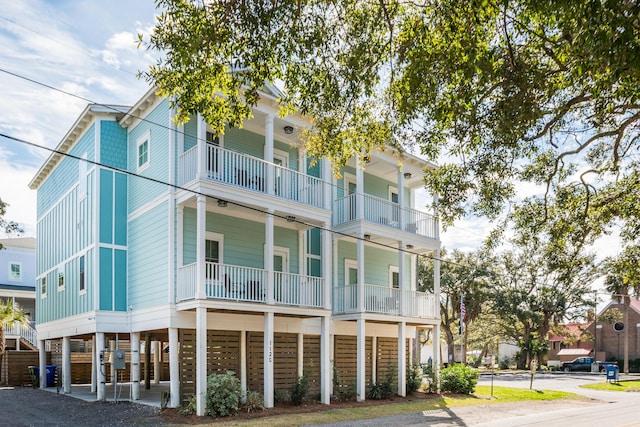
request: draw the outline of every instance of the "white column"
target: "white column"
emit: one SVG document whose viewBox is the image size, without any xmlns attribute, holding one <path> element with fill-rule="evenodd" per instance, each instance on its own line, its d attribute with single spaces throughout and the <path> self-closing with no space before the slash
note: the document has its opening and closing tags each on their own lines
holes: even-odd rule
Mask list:
<svg viewBox="0 0 640 427">
<path fill-rule="evenodd" d="M 330 404 L 330 400 L 332 381 L 331 350 L 331 346 L 330 323 L 331 321 L 329 316 L 324 316 L 320 318 L 321 323 L 320 362 L 321 373 L 320 373 L 321 402 L 326 405 Z"/>
<path fill-rule="evenodd" d="M 16 351 L 20 351 L 21 349 L 21 341 L 20 339 L 16 339 Z"/>
<path fill-rule="evenodd" d="M 117 371 L 114 367 L 113 362 L 114 364 L 116 345 L 116 341 L 112 339 L 112 340 L 109 341 L 109 350 L 110 348 L 109 357 L 110 365 L 111 367 L 110 378 L 112 385 L 116 385 L 117 375 Z"/>
<path fill-rule="evenodd" d="M 196 397 L 197 401 L 196 408 L 196 414 L 199 416 L 204 416 L 206 409 L 206 392 L 207 370 L 207 309 L 199 306 L 196 310 Z"/>
<path fill-rule="evenodd" d="M 46 340 L 38 340 L 39 362 L 39 385 L 42 389 L 46 388 Z"/>
<path fill-rule="evenodd" d="M 169 347 L 170 379 L 170 407 L 175 408 L 180 407 L 180 385 L 179 362 L 179 349 L 178 328 L 168 328 Z"/>
<path fill-rule="evenodd" d="M 130 337 L 130 369 L 131 391 L 132 400 L 139 400 L 140 396 L 140 332 L 131 332 Z"/>
<path fill-rule="evenodd" d="M 405 291 L 410 287 L 405 283 L 407 278 L 405 272 L 405 260 L 404 245 L 403 241 L 399 240 L 398 242 L 398 270 L 399 274 L 398 278 L 399 286 L 399 307 L 398 307 L 400 315 L 408 315 L 405 311 L 406 302 L 405 299 Z"/>
<path fill-rule="evenodd" d="M 357 378 L 356 385 L 357 401 L 364 401 L 366 396 L 365 386 L 366 384 L 366 352 L 365 341 L 366 324 L 365 320 L 360 317 L 357 321 Z"/>
<path fill-rule="evenodd" d="M 356 174 L 356 219 L 360 220 L 364 219 L 364 171 L 363 173 L 364 162 L 360 156 L 357 157 Z M 348 188 L 344 190 L 348 192 Z"/>
<path fill-rule="evenodd" d="M 91 386 L 90 390 L 92 394 L 97 392 L 97 370 L 99 369 L 97 353 L 96 352 L 96 340 L 95 335 L 92 339 L 91 350 L 92 357 L 91 372 Z"/>
<path fill-rule="evenodd" d="M 304 375 L 304 333 L 298 333 L 297 336 L 297 376 L 300 377 Z"/>
<path fill-rule="evenodd" d="M 266 189 L 268 194 L 274 194 L 275 187 L 274 182 L 274 169 L 273 165 L 274 145 L 274 116 L 268 113 L 265 120 L 265 135 L 264 160 L 270 165 L 267 169 L 266 183 L 267 185 Z"/>
<path fill-rule="evenodd" d="M 377 376 L 377 336 L 373 336 L 372 339 L 372 383 L 376 383 L 378 381 Z"/>
<path fill-rule="evenodd" d="M 333 281 L 332 272 L 332 238 L 330 230 L 329 232 L 330 224 L 328 223 L 323 223 L 321 232 L 322 276 L 325 280 L 323 292 L 324 303 L 323 306 L 325 309 L 330 310 L 332 306 L 332 285 Z"/>
<path fill-rule="evenodd" d="M 273 210 L 269 209 L 266 215 L 265 228 L 265 240 L 264 263 L 264 268 L 267 273 L 267 281 L 266 292 L 267 290 L 266 300 L 267 304 L 274 304 L 274 259 L 273 261 L 274 253 L 274 221 Z"/>
<path fill-rule="evenodd" d="M 401 230 L 405 230 L 405 220 L 404 209 L 406 208 L 405 204 L 404 177 L 403 173 L 401 168 L 399 166 L 398 171 L 397 179 L 398 193 L 398 203 L 400 207 L 399 224 Z"/>
<path fill-rule="evenodd" d="M 153 360 L 154 366 L 154 384 L 160 384 L 161 368 L 161 341 L 154 341 L 154 356 Z"/>
<path fill-rule="evenodd" d="M 264 393 L 264 404 L 265 408 L 270 408 L 274 406 L 274 358 L 273 354 L 274 328 L 274 312 L 266 312 L 264 315 Z"/>
<path fill-rule="evenodd" d="M 358 311 L 363 312 L 365 311 L 364 283 L 365 279 L 364 271 L 365 269 L 365 261 L 364 250 L 365 246 L 364 241 L 364 236 L 361 232 L 357 241 L 357 289 L 358 307 Z M 348 279 L 345 276 L 345 283 Z"/>
<path fill-rule="evenodd" d="M 440 303 L 439 305 L 440 297 L 440 250 L 439 248 L 434 251 L 434 303 L 435 317 L 437 321 L 434 329 L 433 346 L 433 367 L 437 383 L 437 391 L 440 391 L 439 385 L 440 383 L 439 379 L 441 362 L 440 345 Z"/>
<path fill-rule="evenodd" d="M 406 352 L 406 322 L 399 322 L 398 329 L 398 396 L 406 396 L 406 369 L 407 369 L 405 356 Z"/>
<path fill-rule="evenodd" d="M 64 336 L 62 342 L 62 378 L 63 394 L 71 394 L 71 360 L 70 337 L 68 336 Z"/>
<path fill-rule="evenodd" d="M 95 333 L 96 351 L 96 356 L 97 378 L 97 397 L 96 397 L 98 401 L 104 401 L 106 398 L 105 388 L 106 376 L 106 364 L 104 358 L 105 341 L 104 337 L 104 333 L 100 332 Z"/>
<path fill-rule="evenodd" d="M 246 331 L 240 331 L 240 375 L 241 387 L 243 399 L 247 398 L 246 397 L 247 389 L 247 358 Z"/>
<path fill-rule="evenodd" d="M 323 180 L 323 205 L 325 209 L 331 209 L 332 203 L 333 203 L 332 192 L 333 186 L 331 185 L 333 180 L 333 175 L 331 170 L 331 166 L 328 160 L 324 158 L 320 160 L 321 170 L 321 176 Z"/>
<path fill-rule="evenodd" d="M 206 127 L 206 123 L 202 115 L 198 112 L 197 117 L 197 150 L 198 156 L 197 175 L 199 179 L 206 179 L 208 174 L 207 167 Z"/>
<path fill-rule="evenodd" d="M 197 244 L 196 253 L 197 260 L 196 272 L 197 276 L 196 295 L 196 299 L 206 299 L 206 294 L 205 283 L 206 279 L 205 258 L 206 223 L 206 206 L 207 204 L 206 197 L 199 195 L 197 198 L 197 227 L 196 246 Z"/>
</svg>

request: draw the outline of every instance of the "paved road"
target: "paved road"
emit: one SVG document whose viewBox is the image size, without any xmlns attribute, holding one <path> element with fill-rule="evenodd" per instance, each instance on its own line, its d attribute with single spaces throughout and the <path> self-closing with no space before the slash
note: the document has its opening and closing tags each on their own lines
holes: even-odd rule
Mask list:
<svg viewBox="0 0 640 427">
<path fill-rule="evenodd" d="M 563 401 L 533 402 L 509 404 L 493 404 L 428 411 L 374 419 L 330 424 L 331 427 L 379 427 L 392 425 L 445 427 L 454 426 L 493 426 L 497 427 L 530 426 L 547 426 L 554 425 L 564 427 L 578 426 L 582 427 L 589 426 L 605 427 L 614 426 L 640 426 L 640 393 L 632 393 L 599 391 L 579 388 L 579 385 L 604 381 L 604 375 L 574 374 L 536 374 L 533 385 L 535 389 L 547 389 L 573 392 L 595 399 L 588 401 Z M 530 375 L 525 374 L 503 374 L 494 378 L 494 385 L 522 388 L 529 388 Z M 479 383 L 485 385 L 491 385 L 491 376 L 482 376 Z"/>
</svg>

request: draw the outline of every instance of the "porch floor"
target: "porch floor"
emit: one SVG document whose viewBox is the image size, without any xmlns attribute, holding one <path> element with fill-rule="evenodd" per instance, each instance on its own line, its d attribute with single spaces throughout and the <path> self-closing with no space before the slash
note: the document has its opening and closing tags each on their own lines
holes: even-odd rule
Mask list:
<svg viewBox="0 0 640 427">
<path fill-rule="evenodd" d="M 140 386 L 140 399 L 135 401 L 131 401 L 131 382 L 117 383 L 116 398 L 116 402 L 131 402 L 160 408 L 162 395 L 165 390 L 168 394 L 170 387 L 170 381 L 163 381 L 158 384 L 151 384 L 150 390 L 146 390 L 142 382 Z M 97 402 L 96 393 L 91 391 L 91 384 L 75 384 L 71 386 L 71 393 L 66 396 L 83 400 L 89 402 Z M 105 385 L 105 396 L 107 402 L 114 402 L 114 388 L 112 384 Z M 48 387 L 44 390 L 54 393 L 57 393 L 57 387 Z M 62 389 L 59 393 L 62 394 Z"/>
</svg>

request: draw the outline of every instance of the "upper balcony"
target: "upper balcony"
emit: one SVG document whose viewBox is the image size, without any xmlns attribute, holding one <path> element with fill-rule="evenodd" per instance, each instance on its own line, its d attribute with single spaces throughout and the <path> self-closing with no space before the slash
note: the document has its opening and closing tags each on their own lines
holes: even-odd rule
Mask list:
<svg viewBox="0 0 640 427">
<path fill-rule="evenodd" d="M 206 169 L 204 179 L 226 184 L 242 189 L 274 196 L 285 200 L 319 208 L 325 208 L 325 200 L 324 189 L 328 184 L 321 179 L 264 160 L 256 157 L 211 144 L 206 144 Z M 198 147 L 197 145 L 182 153 L 179 157 L 179 164 L 178 185 L 184 186 L 198 178 Z"/>
<path fill-rule="evenodd" d="M 333 314 L 338 315 L 361 313 L 365 313 L 428 319 L 434 319 L 438 318 L 435 295 L 417 291 L 405 290 L 382 286 L 365 284 L 363 288 L 364 294 L 364 307 L 360 308 L 358 304 L 358 285 L 351 285 L 333 288 Z"/>
<path fill-rule="evenodd" d="M 383 226 L 434 239 L 439 239 L 438 222 L 434 216 L 415 209 L 402 207 L 398 204 L 372 195 L 354 193 L 334 201 L 333 218 L 333 225 L 338 226 L 359 219 Z M 358 205 L 363 207 L 361 215 L 359 215 Z"/>
</svg>

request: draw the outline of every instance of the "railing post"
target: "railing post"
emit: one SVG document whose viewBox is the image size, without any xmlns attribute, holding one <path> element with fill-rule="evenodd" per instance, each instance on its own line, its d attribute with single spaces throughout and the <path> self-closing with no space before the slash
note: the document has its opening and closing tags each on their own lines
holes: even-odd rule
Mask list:
<svg viewBox="0 0 640 427">
<path fill-rule="evenodd" d="M 198 152 L 197 175 L 198 179 L 203 180 L 207 178 L 208 173 L 207 168 L 206 135 L 206 123 L 202 115 L 199 112 L 197 115 L 197 142 Z"/>
<path fill-rule="evenodd" d="M 275 182 L 274 178 L 275 174 L 275 165 L 273 164 L 274 158 L 274 116 L 268 113 L 265 120 L 265 137 L 264 158 L 267 167 L 266 174 L 266 192 L 269 194 L 275 194 Z"/>
</svg>

